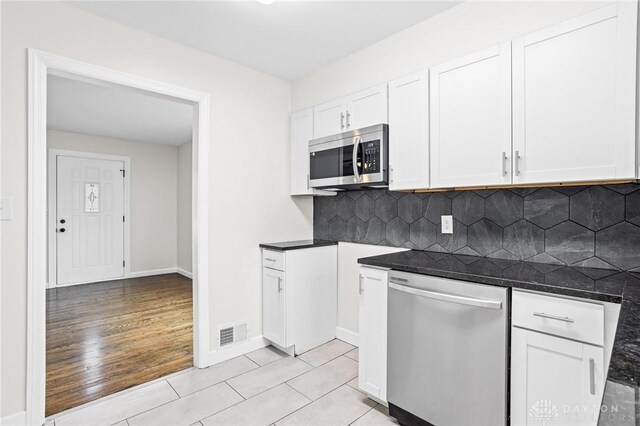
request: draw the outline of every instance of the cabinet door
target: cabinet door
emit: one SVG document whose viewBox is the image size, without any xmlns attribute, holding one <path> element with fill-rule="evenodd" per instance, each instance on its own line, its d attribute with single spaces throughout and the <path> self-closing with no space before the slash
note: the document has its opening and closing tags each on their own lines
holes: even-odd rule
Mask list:
<svg viewBox="0 0 640 426">
<path fill-rule="evenodd" d="M 511 386 L 511 425 L 539 425 L 550 424 L 596 426 L 598 421 L 599 409 L 605 383 L 604 362 L 604 348 L 514 327 L 512 331 Z"/>
<path fill-rule="evenodd" d="M 360 271 L 359 283 L 360 287 L 359 311 L 359 388 L 380 400 L 386 401 L 387 359 L 387 271 L 363 267 Z"/>
<path fill-rule="evenodd" d="M 265 338 L 281 346 L 286 347 L 285 324 L 285 276 L 284 272 L 267 268 L 263 268 L 263 334 Z"/>
<path fill-rule="evenodd" d="M 513 95 L 514 151 L 520 155 L 514 163 L 514 183 L 535 183 L 635 178 L 635 154 L 636 34 L 637 2 L 617 2 L 615 4 L 513 41 Z"/>
<path fill-rule="evenodd" d="M 318 106 L 314 108 L 314 122 L 313 126 L 314 132 L 314 138 L 319 138 L 340 133 L 346 131 L 346 115 L 347 105 L 345 99 L 339 99 Z"/>
<path fill-rule="evenodd" d="M 511 48 L 508 42 L 460 59 L 432 68 L 430 72 L 430 101 L 431 187 L 435 188 L 511 184 L 510 160 L 512 148 L 511 143 Z"/>
<path fill-rule="evenodd" d="M 388 107 L 387 84 L 383 84 L 372 88 L 361 91 L 348 97 L 347 111 L 345 120 L 346 130 L 354 130 L 382 123 L 388 123 Z"/>
<path fill-rule="evenodd" d="M 316 190 L 309 187 L 309 163 L 308 144 L 309 140 L 313 139 L 313 109 L 309 109 L 292 114 L 291 119 L 291 156 L 290 161 L 291 173 L 290 177 L 291 195 L 335 195 L 335 192 L 330 191 Z"/>
<path fill-rule="evenodd" d="M 428 70 L 409 76 L 389 82 L 389 124 L 392 134 L 392 142 L 389 147 L 390 190 L 405 190 L 429 188 L 429 121 L 428 88 Z"/>
</svg>

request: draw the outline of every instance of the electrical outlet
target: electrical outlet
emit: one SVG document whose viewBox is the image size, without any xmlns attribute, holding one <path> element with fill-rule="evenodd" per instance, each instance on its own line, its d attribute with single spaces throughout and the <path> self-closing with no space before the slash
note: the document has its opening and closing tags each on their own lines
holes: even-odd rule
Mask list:
<svg viewBox="0 0 640 426">
<path fill-rule="evenodd" d="M 453 232 L 453 216 L 451 215 L 442 215 L 441 218 L 441 233 L 444 234 L 452 234 Z"/>
</svg>

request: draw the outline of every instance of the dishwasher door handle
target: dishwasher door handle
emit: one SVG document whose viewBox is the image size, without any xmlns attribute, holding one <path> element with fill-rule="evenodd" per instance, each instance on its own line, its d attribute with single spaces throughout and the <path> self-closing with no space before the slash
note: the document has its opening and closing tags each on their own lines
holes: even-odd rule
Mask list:
<svg viewBox="0 0 640 426">
<path fill-rule="evenodd" d="M 436 292 L 409 287 L 405 285 L 400 285 L 393 282 L 393 278 L 390 279 L 389 287 L 399 291 L 419 296 L 437 300 L 460 304 L 484 308 L 500 310 L 502 307 L 502 302 L 500 301 L 481 299 L 443 293 Z"/>
</svg>

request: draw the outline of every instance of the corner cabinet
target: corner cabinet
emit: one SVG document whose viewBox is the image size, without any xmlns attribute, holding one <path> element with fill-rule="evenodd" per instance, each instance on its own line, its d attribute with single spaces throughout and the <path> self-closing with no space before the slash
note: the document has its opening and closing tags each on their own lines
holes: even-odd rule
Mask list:
<svg viewBox="0 0 640 426">
<path fill-rule="evenodd" d="M 590 426 L 597 426 L 605 382 L 604 307 L 599 304 L 517 291 L 513 291 L 511 359 L 511 424 L 515 426 L 552 424 Z"/>
<path fill-rule="evenodd" d="M 309 157 L 308 142 L 314 138 L 314 112 L 312 108 L 294 113 L 291 117 L 290 128 L 291 135 L 290 146 L 291 153 L 290 164 L 291 169 L 290 178 L 290 195 L 335 195 L 335 192 L 314 189 L 309 187 Z"/>
<path fill-rule="evenodd" d="M 382 402 L 386 402 L 387 394 L 387 295 L 388 275 L 387 270 L 368 267 L 360 267 L 359 288 L 359 369 L 358 387 L 370 396 Z"/>
<path fill-rule="evenodd" d="M 337 316 L 337 245 L 282 251 L 262 249 L 263 337 L 289 353 L 299 354 L 336 338 Z"/>
<path fill-rule="evenodd" d="M 314 138 L 319 138 L 382 123 L 388 124 L 387 83 L 358 92 L 349 96 L 328 102 L 314 108 L 314 121 L 313 130 Z"/>
<path fill-rule="evenodd" d="M 433 68 L 430 72 L 430 98 L 431 188 L 437 188 L 496 185 L 511 184 L 511 43 L 507 42 Z"/>
<path fill-rule="evenodd" d="M 521 184 L 628 179 L 635 178 L 636 147 L 635 140 L 636 110 L 636 76 L 637 2 L 622 1 L 513 41 L 513 107 L 514 183 Z"/>
<path fill-rule="evenodd" d="M 396 191 L 429 188 L 429 75 L 428 71 L 424 71 L 389 82 L 389 124 L 392 134 L 392 141 L 389 147 L 389 189 Z"/>
</svg>

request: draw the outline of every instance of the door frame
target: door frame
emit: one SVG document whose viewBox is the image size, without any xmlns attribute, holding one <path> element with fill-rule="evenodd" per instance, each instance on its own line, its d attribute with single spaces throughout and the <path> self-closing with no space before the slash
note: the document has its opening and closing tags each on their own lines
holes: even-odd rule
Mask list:
<svg viewBox="0 0 640 426">
<path fill-rule="evenodd" d="M 48 148 L 48 168 L 47 166 L 48 179 L 47 183 L 48 189 L 48 265 L 47 288 L 54 288 L 59 287 L 57 280 L 57 253 L 56 234 L 55 230 L 57 226 L 57 163 L 56 158 L 60 155 L 79 158 L 115 161 L 120 161 L 124 163 L 124 168 L 126 172 L 124 176 L 124 216 L 130 219 L 124 220 L 124 250 L 123 254 L 125 263 L 123 270 L 123 278 L 130 278 L 130 267 L 131 263 L 130 244 L 130 225 L 131 221 L 130 200 L 130 185 L 131 167 L 130 157 L 124 156 L 68 150 L 53 148 Z M 72 286 L 92 282 L 109 281 L 114 279 L 109 277 L 109 279 L 97 280 L 64 285 L 65 286 Z"/>
<path fill-rule="evenodd" d="M 210 94 L 193 90 L 63 57 L 34 49 L 27 49 L 28 57 L 28 159 L 27 260 L 27 357 L 26 408 L 28 425 L 43 425 L 45 418 L 46 340 L 46 308 L 45 297 L 47 277 L 47 96 L 47 74 L 56 74 L 78 79 L 98 80 L 102 84 L 124 86 L 166 98 L 194 105 L 192 168 L 192 202 L 193 304 L 193 344 L 194 366 L 203 368 L 209 365 L 210 338 L 209 333 L 209 270 L 208 266 L 209 244 L 208 234 L 209 208 L 209 152 Z"/>
</svg>

